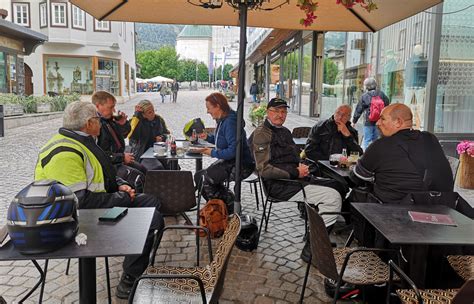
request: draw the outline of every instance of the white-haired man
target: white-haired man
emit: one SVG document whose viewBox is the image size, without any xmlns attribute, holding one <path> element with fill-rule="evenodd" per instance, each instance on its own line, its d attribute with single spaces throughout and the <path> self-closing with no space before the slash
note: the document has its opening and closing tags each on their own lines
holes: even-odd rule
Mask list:
<svg viewBox="0 0 474 304">
<path fill-rule="evenodd" d="M 153 244 L 154 232 L 164 227 L 163 217 L 159 212 L 160 204 L 157 198 L 144 194 L 136 194 L 133 188 L 117 176 L 116 170 L 109 157 L 96 143 L 96 139 L 99 135 L 101 129 L 100 120 L 95 106 L 91 103 L 78 101 L 70 104 L 65 109 L 63 119 L 63 127 L 59 129 L 58 134 L 54 135 L 40 151 L 35 171 L 35 180 L 50 179 L 59 181 L 74 191 L 79 201 L 79 208 L 85 209 L 92 208 L 109 208 L 117 206 L 124 207 L 155 207 L 155 212 L 142 255 L 133 257 L 125 257 L 123 264 L 123 273 L 116 292 L 117 297 L 127 299 L 135 279 L 141 275 L 148 265 L 150 252 Z"/>
</svg>

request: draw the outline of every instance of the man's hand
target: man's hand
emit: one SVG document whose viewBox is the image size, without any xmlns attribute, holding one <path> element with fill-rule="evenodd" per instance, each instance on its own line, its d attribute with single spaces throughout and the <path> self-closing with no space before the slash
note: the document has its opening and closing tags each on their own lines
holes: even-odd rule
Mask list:
<svg viewBox="0 0 474 304">
<path fill-rule="evenodd" d="M 127 164 L 128 164 L 134 161 L 135 159 L 133 154 L 131 153 L 124 153 L 124 163 Z"/>
<path fill-rule="evenodd" d="M 341 122 L 336 122 L 337 128 L 340 133 L 341 133 L 346 137 L 352 136 L 351 135 L 351 134 L 346 125 L 347 124 L 345 124 Z"/>
<path fill-rule="evenodd" d="M 115 121 L 120 125 L 124 125 L 127 121 L 128 117 L 124 112 L 120 111 L 118 111 L 118 116 L 119 114 L 121 118 L 118 120 Z"/>
<path fill-rule="evenodd" d="M 301 178 L 305 177 L 309 175 L 309 166 L 305 165 L 301 163 L 300 163 L 298 167 L 297 167 L 299 174 L 299 178 Z"/>
<path fill-rule="evenodd" d="M 155 138 L 155 142 L 163 142 L 164 140 L 163 136 L 156 136 Z"/>
<path fill-rule="evenodd" d="M 205 140 L 207 140 L 208 135 L 207 134 L 206 132 L 203 132 L 198 134 L 198 138 Z"/>
<path fill-rule="evenodd" d="M 143 111 L 141 107 L 139 105 L 135 105 L 135 112 L 142 112 Z"/>
<path fill-rule="evenodd" d="M 124 192 L 128 193 L 131 199 L 131 201 L 133 201 L 135 197 L 135 190 L 131 187 L 128 185 L 123 185 L 119 186 L 118 190 Z"/>
</svg>

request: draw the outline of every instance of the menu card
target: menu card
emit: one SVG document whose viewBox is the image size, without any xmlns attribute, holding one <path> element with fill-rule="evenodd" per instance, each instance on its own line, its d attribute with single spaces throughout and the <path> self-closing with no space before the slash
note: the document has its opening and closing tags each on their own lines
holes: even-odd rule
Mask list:
<svg viewBox="0 0 474 304">
<path fill-rule="evenodd" d="M 454 221 L 449 215 L 443 214 L 426 213 L 422 212 L 408 211 L 408 213 L 413 221 L 416 222 L 424 223 L 437 224 L 453 226 L 457 226 L 457 225 Z"/>
</svg>

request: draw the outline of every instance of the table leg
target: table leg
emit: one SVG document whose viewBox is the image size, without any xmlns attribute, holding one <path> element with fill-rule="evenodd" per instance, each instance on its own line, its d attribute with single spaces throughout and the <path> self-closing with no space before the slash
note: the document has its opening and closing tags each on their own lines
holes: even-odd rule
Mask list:
<svg viewBox="0 0 474 304">
<path fill-rule="evenodd" d="M 426 269 L 427 265 L 426 261 L 429 247 L 428 245 L 405 245 L 407 246 L 402 246 L 402 250 L 405 257 L 408 261 L 408 275 L 413 281 L 417 287 L 422 289 L 426 287 Z"/>
<path fill-rule="evenodd" d="M 196 172 L 200 171 L 201 170 L 202 170 L 203 165 L 202 158 L 196 158 Z"/>
<path fill-rule="evenodd" d="M 79 298 L 81 304 L 96 304 L 96 258 L 79 258 Z"/>
</svg>

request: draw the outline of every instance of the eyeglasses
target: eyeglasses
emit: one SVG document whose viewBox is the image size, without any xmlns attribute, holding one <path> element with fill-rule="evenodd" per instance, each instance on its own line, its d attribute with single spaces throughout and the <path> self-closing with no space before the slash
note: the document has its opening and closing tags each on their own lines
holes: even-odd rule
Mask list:
<svg viewBox="0 0 474 304">
<path fill-rule="evenodd" d="M 281 109 L 275 108 L 271 108 L 269 109 L 268 110 L 268 111 L 282 115 L 287 115 L 288 112 L 286 108 Z"/>
</svg>

